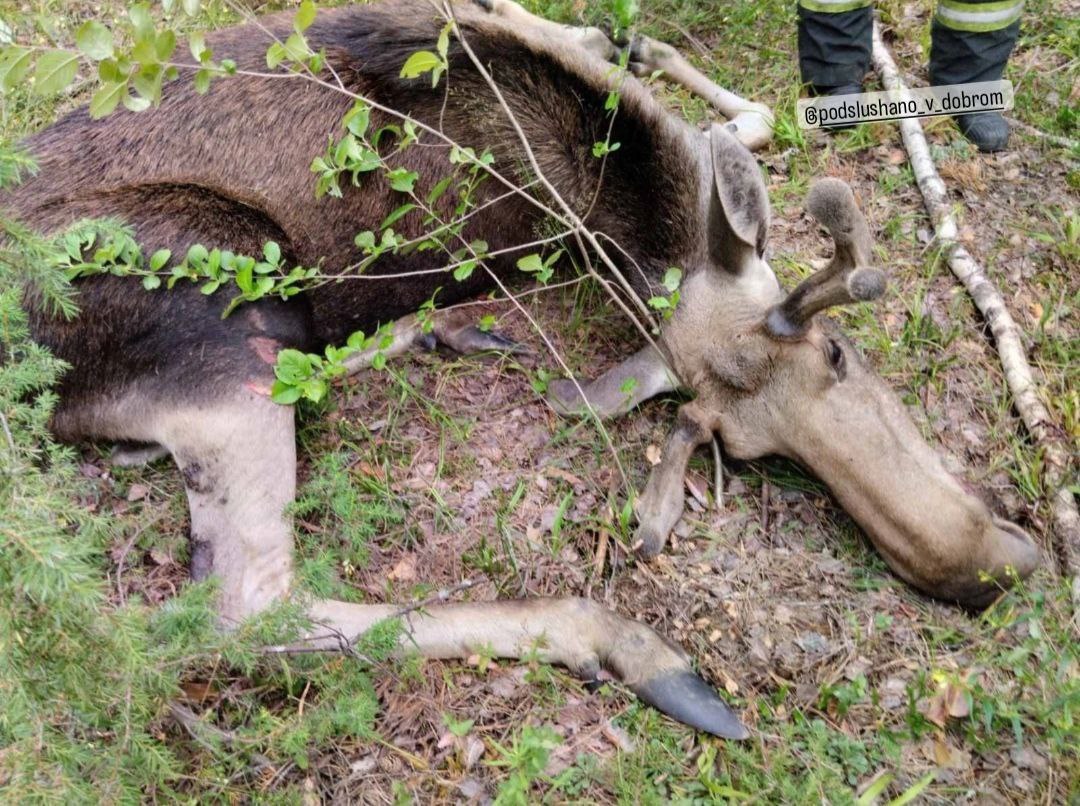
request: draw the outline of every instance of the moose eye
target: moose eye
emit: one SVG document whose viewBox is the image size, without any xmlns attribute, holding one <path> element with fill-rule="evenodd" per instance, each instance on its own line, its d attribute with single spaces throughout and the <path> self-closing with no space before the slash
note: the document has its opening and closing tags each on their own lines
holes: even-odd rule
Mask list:
<svg viewBox="0 0 1080 806">
<path fill-rule="evenodd" d="M 824 345 L 824 355 L 829 365 L 834 372 L 838 381 L 841 382 L 846 378 L 846 360 L 842 349 L 838 342 L 833 339 L 827 339 Z"/>
</svg>

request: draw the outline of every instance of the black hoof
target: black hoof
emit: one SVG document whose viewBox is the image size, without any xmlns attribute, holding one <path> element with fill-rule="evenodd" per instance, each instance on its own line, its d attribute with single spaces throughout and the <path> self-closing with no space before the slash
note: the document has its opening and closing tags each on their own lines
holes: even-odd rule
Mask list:
<svg viewBox="0 0 1080 806">
<path fill-rule="evenodd" d="M 440 343 L 457 352 L 466 355 L 476 353 L 493 351 L 512 354 L 524 355 L 531 354 L 531 349 L 494 331 L 484 331 L 474 326 L 467 326 L 459 329 L 441 332 L 436 328 L 436 337 Z"/>
<path fill-rule="evenodd" d="M 515 354 L 529 353 L 529 348 L 494 331 L 483 331 L 478 328 L 472 328 L 472 332 L 467 335 L 472 347 L 475 351 L 497 351 Z"/>
<path fill-rule="evenodd" d="M 742 740 L 750 738 L 750 732 L 739 720 L 734 712 L 709 685 L 692 672 L 684 671 L 661 676 L 632 687 L 639 698 L 676 720 L 697 729 L 724 738 Z"/>
</svg>

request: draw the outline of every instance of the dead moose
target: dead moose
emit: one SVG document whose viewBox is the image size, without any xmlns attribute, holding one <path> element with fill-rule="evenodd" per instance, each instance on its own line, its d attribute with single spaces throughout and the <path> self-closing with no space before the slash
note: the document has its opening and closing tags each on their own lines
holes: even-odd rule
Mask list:
<svg viewBox="0 0 1080 806">
<path fill-rule="evenodd" d="M 492 76 L 533 150 L 538 168 L 586 225 L 624 247 L 616 261 L 642 299 L 653 295 L 667 266 L 685 267 L 681 299 L 659 340 L 590 384 L 555 383 L 549 399 L 560 412 L 575 411 L 585 399 L 603 417 L 624 413 L 650 396 L 679 387 L 691 391 L 639 507 L 641 554 L 658 553 L 683 507 L 682 479 L 690 453 L 717 431 L 729 455 L 745 459 L 777 453 L 799 461 L 823 479 L 901 577 L 931 595 L 978 606 L 994 595 L 1009 566 L 1025 576 L 1038 564 L 1039 552 L 1021 529 L 997 518 L 945 470 L 895 396 L 819 313 L 828 307 L 879 296 L 886 282 L 874 262 L 868 228 L 845 184 L 827 179 L 813 188 L 808 206 L 836 243 L 832 263 L 786 296 L 763 257 L 770 211 L 759 171 L 748 151 L 769 138 L 769 111 L 714 86 L 669 48 L 643 38 L 630 44 L 634 71 L 659 69 L 710 101 L 730 122 L 703 132 L 670 114 L 632 77 L 622 82 L 617 116 L 604 109 L 619 49 L 598 30 L 563 27 L 534 17 L 507 0 L 455 5 L 459 31 L 449 46 L 449 89 L 399 77 L 406 58 L 436 41 L 445 19 L 425 0 L 323 10 L 307 34 L 347 89 L 443 132 L 456 143 L 487 147 L 521 185 L 532 179 L 519 134 L 461 42 L 462 37 Z M 312 351 L 396 319 L 394 351 L 420 338 L 413 314 L 442 285 L 442 306 L 488 291 L 493 279 L 483 271 L 458 284 L 429 271 L 436 257 L 417 252 L 385 256 L 370 272 L 394 277 L 320 285 L 290 300 L 254 301 L 222 319 L 224 300 L 187 284 L 148 294 L 134 278 L 102 275 L 78 283 L 80 315 L 67 322 L 29 304 L 34 337 L 69 363 L 52 426 L 60 439 L 130 442 L 171 453 L 182 474 L 190 507 L 193 577 L 218 576 L 223 620 L 243 619 L 292 593 L 291 525 L 283 514 L 295 492 L 294 411 L 269 400 L 275 354 L 285 346 Z M 168 85 L 159 109 L 92 120 L 82 108 L 25 142 L 41 171 L 0 201 L 0 205 L 41 231 L 52 233 L 84 218 L 115 217 L 129 224 L 143 248 L 182 254 L 195 242 L 253 255 L 275 240 L 291 262 L 338 272 L 356 260 L 355 233 L 376 227 L 401 201 L 383 182 L 346 188 L 342 199 L 314 199 L 311 159 L 340 128 L 353 99 L 316 82 L 238 75 L 216 83 L 208 102 L 183 81 Z M 749 734 L 676 647 L 647 627 L 581 598 L 440 604 L 408 617 L 403 643 L 430 658 L 464 657 L 481 647 L 512 659 L 540 645 L 545 657 L 590 679 L 608 669 L 646 701 L 689 725 L 729 738 Z M 540 212 L 520 195 L 489 182 L 483 191 L 470 225 L 495 251 L 513 247 L 542 224 Z M 395 606 L 313 601 L 309 642 L 332 648 L 395 613 Z M 244 69 L 265 71 L 266 32 L 287 36 L 291 19 L 278 17 L 216 33 L 208 42 Z M 446 170 L 448 145 L 428 132 L 401 159 L 424 180 Z M 436 338 L 459 351 L 500 346 L 498 340 L 443 319 L 435 327 Z M 620 148 L 600 161 L 590 151 L 609 128 Z M 520 276 L 511 256 L 488 261 L 496 277 Z M 397 226 L 410 238 L 422 231 L 407 215 Z"/>
</svg>

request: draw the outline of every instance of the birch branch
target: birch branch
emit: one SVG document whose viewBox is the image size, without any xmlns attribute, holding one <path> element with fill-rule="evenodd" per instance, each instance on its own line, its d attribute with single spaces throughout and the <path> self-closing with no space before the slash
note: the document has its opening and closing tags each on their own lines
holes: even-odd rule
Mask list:
<svg viewBox="0 0 1080 806">
<path fill-rule="evenodd" d="M 1057 437 L 1053 420 L 1041 398 L 1026 356 L 1022 332 L 1011 315 L 1000 293 L 971 254 L 957 240 L 957 224 L 944 183 L 936 169 L 918 117 L 898 120 L 906 151 L 938 240 L 952 272 L 967 290 L 991 330 L 1014 404 L 1035 444 L 1043 449 L 1045 465 L 1044 480 L 1049 493 L 1054 533 L 1054 544 L 1063 574 L 1073 577 L 1072 590 L 1074 602 L 1080 604 L 1080 522 L 1074 497 L 1068 488 L 1071 461 Z M 882 38 L 880 24 L 874 20 L 872 60 L 886 90 L 903 90 L 904 85 L 896 64 Z"/>
</svg>

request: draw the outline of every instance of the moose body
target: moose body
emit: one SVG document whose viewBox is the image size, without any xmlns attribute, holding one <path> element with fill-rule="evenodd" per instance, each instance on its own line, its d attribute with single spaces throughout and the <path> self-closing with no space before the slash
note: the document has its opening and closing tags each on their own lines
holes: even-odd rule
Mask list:
<svg viewBox="0 0 1080 806">
<path fill-rule="evenodd" d="M 41 172 L 18 189 L 13 202 L 20 217 L 49 232 L 82 218 L 116 217 L 130 226 L 147 251 L 166 248 L 179 257 L 195 242 L 256 256 L 266 241 L 278 242 L 289 265 L 319 266 L 326 275 L 339 274 L 362 256 L 352 240 L 362 230 L 375 228 L 404 198 L 375 175 L 338 197 L 314 198 L 310 161 L 343 133 L 342 118 L 354 101 L 348 95 L 306 80 L 239 75 L 216 83 L 209 98 L 200 98 L 186 81 L 168 87 L 161 108 L 146 114 L 121 113 L 95 122 L 83 108 L 27 141 Z M 55 427 L 62 437 L 122 437 L 83 427 L 80 417 L 149 374 L 156 390 L 201 383 L 179 356 L 212 348 L 222 354 L 208 362 L 204 383 L 212 396 L 224 385 L 266 375 L 266 338 L 279 347 L 317 349 L 414 312 L 434 294 L 440 307 L 476 295 L 493 284 L 482 270 L 463 283 L 443 274 L 399 275 L 432 268 L 432 253 L 381 256 L 365 277 L 317 287 L 285 305 L 262 301 L 221 320 L 227 294 L 205 296 L 185 282 L 168 294 L 143 294 L 131 280 L 106 276 L 80 283 L 81 316 L 67 324 L 37 317 L 34 335 L 73 366 L 64 383 Z M 610 116 L 602 104 L 612 82 L 601 65 L 527 39 L 483 12 L 474 12 L 478 28 L 461 19 L 473 48 L 485 63 L 494 63 L 512 109 L 531 139 L 544 172 L 594 229 L 629 247 L 646 276 L 631 274 L 641 292 L 697 244 L 698 188 L 684 181 L 689 167 L 708 154 L 695 153 L 685 124 L 664 112 L 639 85 L 627 83 L 612 139 L 622 145 L 608 162 L 602 191 L 595 204 L 602 163 L 590 153 L 594 143 L 605 139 Z M 494 99 L 459 47 L 451 49 L 450 90 L 399 77 L 401 66 L 412 52 L 432 46 L 442 21 L 427 3 L 421 1 L 324 11 L 308 33 L 313 49 L 324 49 L 346 88 L 440 129 L 458 144 L 492 149 L 497 164 L 523 185 L 528 181 L 520 143 Z M 530 240 L 543 221 L 536 207 L 512 194 L 474 217 L 465 232 L 480 234 L 493 252 Z M 266 35 L 251 24 L 226 31 L 209 41 L 215 51 L 235 58 L 241 70 L 265 70 Z M 422 176 L 420 193 L 449 173 L 448 144 L 425 145 L 402 153 L 399 165 Z M 418 212 L 394 225 L 406 237 L 422 234 Z M 479 205 L 508 189 L 488 180 L 476 194 Z M 517 254 L 489 261 L 496 274 L 511 275 Z M 288 36 L 290 18 L 269 19 L 265 24 L 280 37 Z M 372 129 L 397 121 L 375 111 Z"/>
<path fill-rule="evenodd" d="M 411 52 L 431 47 L 445 20 L 424 0 L 323 11 L 306 34 L 346 89 L 408 116 L 462 145 L 491 150 L 499 169 L 521 187 L 542 176 L 586 227 L 621 245 L 614 262 L 641 296 L 651 296 L 669 265 L 687 267 L 681 301 L 658 341 L 591 383 L 555 383 L 551 403 L 566 412 L 585 401 L 601 416 L 621 414 L 649 396 L 681 386 L 699 394 L 685 406 L 639 508 L 641 552 L 658 552 L 682 510 L 682 475 L 690 453 L 716 430 L 735 457 L 782 453 L 811 466 L 834 490 L 901 576 L 934 595 L 970 603 L 984 602 L 1008 565 L 1027 574 L 1039 555 L 1020 528 L 999 521 L 947 474 L 892 395 L 844 340 L 812 316 L 827 305 L 880 295 L 884 281 L 862 265 L 869 259 L 866 226 L 848 193 L 824 184 L 815 213 L 837 240 L 836 267 L 786 298 L 763 257 L 769 209 L 759 171 L 743 144 L 760 145 L 763 110 L 715 87 L 659 43 L 638 43 L 632 57 L 639 68 L 663 65 L 676 80 L 705 95 L 734 122 L 704 132 L 669 114 L 631 77 L 619 84 L 620 109 L 613 118 L 604 103 L 613 86 L 611 42 L 594 30 L 568 29 L 537 19 L 505 0 L 456 5 L 457 29 L 501 89 L 500 100 L 456 37 L 450 41 L 448 84 L 402 79 L 399 71 Z M 182 282 L 170 291 L 145 292 L 132 277 L 96 276 L 78 283 L 80 315 L 67 322 L 29 303 L 34 337 L 69 363 L 52 426 L 61 438 L 129 441 L 163 446 L 181 469 L 190 506 L 193 576 L 219 575 L 224 620 L 243 619 L 292 593 L 291 528 L 282 512 L 295 495 L 293 411 L 269 400 L 275 354 L 285 347 L 314 350 L 413 313 L 433 295 L 442 306 L 479 293 L 517 272 L 512 251 L 460 283 L 430 270 L 436 257 L 417 252 L 383 256 L 365 276 L 324 284 L 286 302 L 265 300 L 243 305 L 223 319 L 225 298 Z M 252 255 L 275 240 L 289 264 L 318 265 L 331 276 L 357 262 L 356 233 L 375 229 L 403 199 L 376 176 L 334 198 L 315 199 L 311 160 L 338 136 L 353 97 L 304 78 L 239 75 L 216 82 L 207 100 L 180 81 L 168 86 L 160 109 L 93 121 L 80 109 L 26 142 L 41 171 L 0 202 L 42 232 L 56 232 L 83 218 L 116 217 L 131 227 L 145 252 L 165 248 L 180 256 L 195 242 Z M 586 601 L 570 599 L 442 605 L 408 618 L 408 645 L 431 657 L 462 657 L 482 646 L 510 658 L 542 645 L 544 656 L 590 677 L 610 668 L 646 701 L 696 727 L 733 738 L 748 735 L 731 712 L 691 669 L 684 653 L 647 628 Z M 481 184 L 465 236 L 483 238 L 494 253 L 543 234 L 544 214 L 510 187 L 491 180 Z M 335 648 L 395 612 L 394 606 L 314 601 L 310 642 Z M 263 72 L 267 33 L 287 35 L 290 20 L 278 17 L 216 34 L 209 44 L 244 70 Z M 419 193 L 447 174 L 448 143 L 426 132 L 398 163 L 420 175 Z M 485 346 L 459 329 L 436 327 L 436 334 L 455 347 Z M 421 217 L 409 213 L 394 226 L 409 238 L 422 233 Z M 600 161 L 592 145 L 609 138 L 621 146 Z M 532 164 L 503 102 L 533 147 Z M 939 521 L 927 520 L 923 499 L 940 504 Z M 372 129 L 395 120 L 373 110 Z"/>
</svg>

